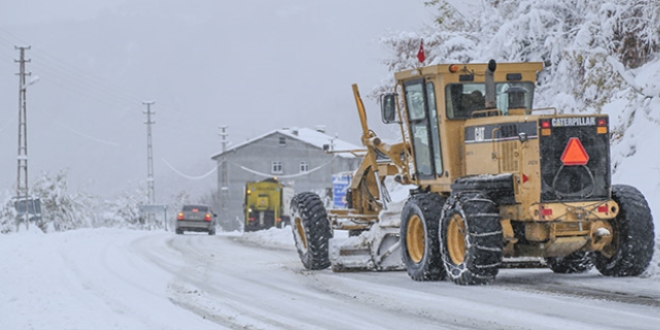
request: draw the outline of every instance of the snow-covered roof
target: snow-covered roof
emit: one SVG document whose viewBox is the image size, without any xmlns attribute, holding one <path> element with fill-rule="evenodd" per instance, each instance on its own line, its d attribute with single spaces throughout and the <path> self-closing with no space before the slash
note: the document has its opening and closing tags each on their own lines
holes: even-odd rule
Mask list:
<svg viewBox="0 0 660 330">
<path fill-rule="evenodd" d="M 353 144 L 327 134 L 318 130 L 306 128 L 284 128 L 282 129 L 274 130 L 232 146 L 229 147 L 225 152 L 232 151 L 274 134 L 279 133 L 288 137 L 307 143 L 320 149 L 323 149 L 323 145 L 330 145 L 330 149 L 337 151 L 360 150 L 365 148 L 354 144 Z M 337 156 L 345 158 L 353 158 L 356 156 L 351 153 L 345 152 L 347 153 L 338 153 Z M 211 156 L 212 159 L 214 159 L 222 154 L 222 151 Z"/>
</svg>

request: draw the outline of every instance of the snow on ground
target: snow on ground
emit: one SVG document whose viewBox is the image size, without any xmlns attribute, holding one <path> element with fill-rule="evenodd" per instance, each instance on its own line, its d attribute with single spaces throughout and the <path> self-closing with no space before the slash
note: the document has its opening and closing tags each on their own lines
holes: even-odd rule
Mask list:
<svg viewBox="0 0 660 330">
<path fill-rule="evenodd" d="M 446 282 L 417 282 L 410 280 L 405 272 L 334 273 L 329 270 L 311 272 L 303 269 L 293 245 L 292 233 L 288 227 L 248 233 L 233 232 L 210 236 L 203 234 L 176 235 L 170 232 L 117 229 L 88 229 L 46 234 L 33 230 L 0 236 L 0 249 L 3 253 L 0 287 L 0 329 L 207 329 L 230 328 L 263 329 L 368 329 L 408 328 L 425 329 L 505 328 L 510 329 L 596 329 L 619 328 L 651 329 L 660 322 L 660 277 L 657 264 L 644 276 L 631 278 L 610 278 L 601 276 L 595 271 L 578 275 L 555 274 L 546 269 L 502 270 L 494 284 L 484 287 L 465 287 Z"/>
<path fill-rule="evenodd" d="M 285 229 L 272 228 L 265 230 L 254 232 L 250 232 L 242 234 L 242 240 L 250 242 L 266 247 L 283 248 L 289 248 L 293 246 L 294 242 L 292 233 L 290 227 L 286 227 Z M 235 232 L 233 233 L 241 235 L 241 233 Z"/>
<path fill-rule="evenodd" d="M 3 254 L 0 270 L 2 277 L 0 284 L 0 329 L 94 329 L 104 328 L 123 329 L 156 328 L 165 329 L 208 328 L 213 325 L 205 320 L 187 317 L 186 312 L 170 302 L 166 293 L 169 275 L 162 272 L 153 264 L 145 263 L 140 256 L 131 252 L 131 243 L 144 236 L 147 232 L 112 229 L 88 229 L 49 234 L 38 233 L 38 228 L 9 235 L 0 235 L 0 244 Z"/>
<path fill-rule="evenodd" d="M 617 328 L 652 329 L 660 320 L 660 246 L 656 241 L 656 253 L 648 270 L 641 277 L 611 278 L 602 276 L 595 270 L 579 275 L 554 274 L 547 269 L 502 269 L 495 282 L 487 287 L 461 287 L 448 282 L 414 282 L 403 272 L 334 273 L 329 270 L 312 272 L 304 270 L 296 252 L 290 227 L 245 233 L 239 232 L 221 233 L 217 236 L 195 233 L 179 235 L 164 231 L 143 231 L 123 229 L 86 229 L 44 234 L 31 225 L 30 230 L 0 236 L 0 249 L 3 253 L 0 269 L 0 329 L 210 329 L 225 328 L 274 329 L 306 328 L 381 329 L 412 326 L 418 329 L 448 328 L 593 329 Z M 410 186 L 399 186 L 387 181 L 391 196 L 390 213 L 395 214 L 402 206 Z M 634 172 L 621 179 L 634 181 Z M 644 179 L 630 184 L 643 184 Z"/>
</svg>

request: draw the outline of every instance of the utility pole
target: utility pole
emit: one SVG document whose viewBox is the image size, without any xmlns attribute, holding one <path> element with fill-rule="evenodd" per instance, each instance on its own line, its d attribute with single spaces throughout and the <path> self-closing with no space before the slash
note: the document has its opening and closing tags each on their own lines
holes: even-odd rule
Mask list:
<svg viewBox="0 0 660 330">
<path fill-rule="evenodd" d="M 147 126 L 147 158 L 148 172 L 147 176 L 148 192 L 148 203 L 152 205 L 155 204 L 155 191 L 154 184 L 153 161 L 153 157 L 152 136 L 151 125 L 156 123 L 151 120 L 151 115 L 156 113 L 151 111 L 151 107 L 156 101 L 144 101 L 143 104 L 147 106 L 147 109 L 145 113 L 147 116 L 147 120 L 145 123 Z"/>
<path fill-rule="evenodd" d="M 228 179 L 228 169 L 227 158 L 225 154 L 227 149 L 228 137 L 228 126 L 220 126 L 220 133 L 222 144 L 222 150 L 220 182 L 221 192 L 221 205 L 222 213 L 225 218 L 229 215 L 227 213 L 228 203 L 229 184 Z"/>
<path fill-rule="evenodd" d="M 27 138 L 26 95 L 27 84 L 26 83 L 26 77 L 32 74 L 25 72 L 25 64 L 32 61 L 25 59 L 25 50 L 29 50 L 31 46 L 15 46 L 15 49 L 19 50 L 20 54 L 20 59 L 14 61 L 19 63 L 19 109 L 18 132 L 18 154 L 17 158 L 18 162 L 17 187 L 17 202 L 19 206 L 21 198 L 24 198 L 25 204 L 25 220 L 26 231 L 29 227 L 29 197 L 28 174 Z M 17 231 L 19 226 L 17 221 Z"/>
</svg>

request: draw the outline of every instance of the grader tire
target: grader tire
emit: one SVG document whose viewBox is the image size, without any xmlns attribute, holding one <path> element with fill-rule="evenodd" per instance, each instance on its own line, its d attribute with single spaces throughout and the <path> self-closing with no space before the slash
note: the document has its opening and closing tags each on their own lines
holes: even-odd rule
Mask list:
<svg viewBox="0 0 660 330">
<path fill-rule="evenodd" d="M 469 193 L 450 197 L 444 209 L 440 225 L 440 231 L 441 251 L 448 278 L 458 285 L 482 285 L 487 284 L 494 280 L 498 272 L 503 256 L 503 234 L 497 207 L 492 201 L 479 194 Z"/>
<path fill-rule="evenodd" d="M 567 274 L 572 274 L 583 273 L 588 271 L 593 268 L 593 264 L 591 260 L 591 254 L 585 251 L 576 251 L 564 257 L 553 257 L 545 259 L 547 265 L 552 271 L 556 273 Z"/>
<path fill-rule="evenodd" d="M 317 194 L 308 192 L 299 194 L 293 198 L 291 208 L 293 221 L 291 225 L 295 243 L 301 261 L 306 269 L 313 270 L 319 270 L 324 269 L 330 266 L 329 253 L 329 240 L 332 236 L 332 232 L 325 208 L 323 202 Z"/>
<path fill-rule="evenodd" d="M 439 218 L 446 198 L 434 193 L 426 193 L 411 196 L 405 204 L 402 211 L 400 233 L 400 244 L 402 252 L 402 257 L 408 273 L 411 278 L 416 281 L 436 281 L 446 279 L 446 273 L 440 257 L 438 234 Z"/>
<path fill-rule="evenodd" d="M 613 232 L 612 243 L 605 247 L 604 251 L 595 252 L 593 260 L 594 264 L 601 274 L 608 276 L 638 276 L 646 270 L 652 258 L 654 247 L 654 225 L 650 209 L 646 200 L 640 191 L 633 187 L 625 185 L 613 185 L 612 190 L 612 198 L 619 204 L 619 212 L 616 218 L 611 221 Z"/>
</svg>

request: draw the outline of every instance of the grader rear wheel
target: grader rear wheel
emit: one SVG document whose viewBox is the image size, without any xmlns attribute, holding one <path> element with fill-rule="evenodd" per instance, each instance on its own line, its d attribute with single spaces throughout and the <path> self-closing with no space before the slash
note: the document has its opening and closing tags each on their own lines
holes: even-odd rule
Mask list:
<svg viewBox="0 0 660 330">
<path fill-rule="evenodd" d="M 402 248 L 402 257 L 408 273 L 411 278 L 416 281 L 434 281 L 446 279 L 446 274 L 439 253 L 438 230 L 439 218 L 446 198 L 434 193 L 426 193 L 411 196 L 404 206 L 401 216 L 400 239 L 400 244 Z"/>
<path fill-rule="evenodd" d="M 440 224 L 440 248 L 448 278 L 458 285 L 481 285 L 486 284 L 494 280 L 498 272 L 502 260 L 503 236 L 497 207 L 493 202 L 479 194 L 464 194 L 450 197 L 445 208 Z"/>
<path fill-rule="evenodd" d="M 654 224 L 650 209 L 646 200 L 642 193 L 634 187 L 625 185 L 613 185 L 612 190 L 612 197 L 619 206 L 619 212 L 616 218 L 612 220 L 613 236 L 612 242 L 603 251 L 593 253 L 593 263 L 601 274 L 608 276 L 637 276 L 644 272 L 650 264 L 653 255 L 655 239 L 654 234 Z"/>
<path fill-rule="evenodd" d="M 451 259 L 454 264 L 459 264 L 465 260 L 466 253 L 465 236 L 466 231 L 465 224 L 461 216 L 455 213 L 449 220 L 447 231 L 447 249 L 448 255 Z"/>
</svg>

